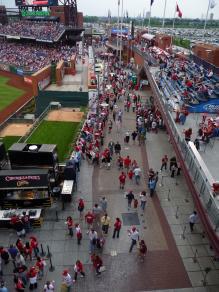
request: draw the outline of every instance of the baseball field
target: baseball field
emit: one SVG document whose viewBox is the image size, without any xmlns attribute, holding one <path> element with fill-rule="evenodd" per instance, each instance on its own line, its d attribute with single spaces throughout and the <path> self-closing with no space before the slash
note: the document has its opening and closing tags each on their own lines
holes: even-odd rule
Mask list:
<svg viewBox="0 0 219 292">
<path fill-rule="evenodd" d="M 25 93 L 22 89 L 19 89 L 8 84 L 7 84 L 10 79 L 6 77 L 2 76 L 0 76 L 0 111 L 4 109 L 21 96 Z"/>
<path fill-rule="evenodd" d="M 35 144 L 33 143 L 40 144 L 56 144 L 58 149 L 58 154 L 59 160 L 60 162 L 65 161 L 68 157 L 69 151 L 72 150 L 71 144 L 78 131 L 80 126 L 80 122 L 75 122 L 53 121 L 48 121 L 44 120 L 28 139 L 27 143 Z"/>
</svg>

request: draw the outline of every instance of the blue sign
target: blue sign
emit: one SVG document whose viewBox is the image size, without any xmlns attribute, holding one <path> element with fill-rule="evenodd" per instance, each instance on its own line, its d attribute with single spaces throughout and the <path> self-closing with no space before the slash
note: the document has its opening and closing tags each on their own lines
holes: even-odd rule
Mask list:
<svg viewBox="0 0 219 292">
<path fill-rule="evenodd" d="M 194 113 L 219 113 L 219 99 L 212 99 L 212 100 L 195 105 L 190 105 L 188 108 L 189 112 Z"/>
<path fill-rule="evenodd" d="M 24 74 L 23 70 L 18 68 L 17 70 L 17 74 L 23 76 Z"/>
<path fill-rule="evenodd" d="M 120 30 L 121 29 L 112 28 L 111 33 L 114 34 L 121 34 L 122 31 L 122 34 L 128 34 L 128 29 L 124 29 Z"/>
</svg>

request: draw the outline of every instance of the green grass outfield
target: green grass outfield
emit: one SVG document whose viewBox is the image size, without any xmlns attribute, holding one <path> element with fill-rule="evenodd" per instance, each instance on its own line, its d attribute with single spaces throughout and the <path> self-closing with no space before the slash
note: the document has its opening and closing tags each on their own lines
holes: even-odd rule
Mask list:
<svg viewBox="0 0 219 292">
<path fill-rule="evenodd" d="M 7 151 L 11 146 L 12 145 L 17 142 L 20 138 L 20 136 L 7 136 L 0 138 L 0 142 L 3 142 L 6 149 Z"/>
<path fill-rule="evenodd" d="M 56 144 L 58 149 L 58 153 L 59 161 L 61 162 L 67 159 L 67 155 L 68 155 L 71 144 L 79 128 L 80 123 L 51 121 L 43 121 L 39 126 L 33 133 L 29 138 L 26 143 L 47 144 Z"/>
<path fill-rule="evenodd" d="M 24 91 L 15 87 L 8 85 L 7 83 L 9 80 L 10 79 L 2 76 L 0 76 L 0 110 L 2 110 L 12 103 L 14 101 L 19 97 L 23 95 L 24 93 Z"/>
</svg>

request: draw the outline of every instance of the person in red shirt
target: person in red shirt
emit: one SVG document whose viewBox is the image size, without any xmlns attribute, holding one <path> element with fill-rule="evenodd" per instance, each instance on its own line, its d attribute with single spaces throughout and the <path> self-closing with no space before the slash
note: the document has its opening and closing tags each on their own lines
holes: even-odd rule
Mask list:
<svg viewBox="0 0 219 292">
<path fill-rule="evenodd" d="M 24 256 L 26 261 L 28 256 L 29 256 L 31 261 L 32 259 L 32 247 L 31 247 L 29 242 L 26 242 L 24 249 Z"/>
<path fill-rule="evenodd" d="M 185 135 L 185 139 L 187 142 L 191 140 L 192 130 L 192 128 L 188 128 L 190 129 L 185 130 L 184 135 Z"/>
<path fill-rule="evenodd" d="M 121 172 L 120 177 L 119 175 L 120 189 L 124 189 L 126 178 L 126 176 L 124 172 Z"/>
<path fill-rule="evenodd" d="M 88 211 L 88 212 L 85 216 L 85 222 L 86 220 L 88 230 L 91 228 L 95 217 L 91 212 L 92 211 Z"/>
<path fill-rule="evenodd" d="M 34 266 L 30 268 L 27 274 L 27 276 L 29 279 L 30 284 L 29 288 L 30 290 L 37 289 L 37 276 L 38 272 L 35 266 Z"/>
<path fill-rule="evenodd" d="M 131 181 L 132 179 L 134 174 L 132 169 L 128 172 L 128 176 Z"/>
<path fill-rule="evenodd" d="M 81 197 L 79 200 L 78 206 L 78 210 L 80 214 L 80 219 L 83 219 L 83 211 L 85 206 L 84 201 Z"/>
<path fill-rule="evenodd" d="M 111 238 L 115 238 L 115 237 L 117 233 L 117 238 L 119 238 L 119 235 L 122 224 L 120 218 L 117 217 L 115 222 L 114 225 L 113 237 Z"/>
<path fill-rule="evenodd" d="M 127 112 L 129 112 L 131 104 L 131 103 L 128 99 L 127 104 Z"/>
<path fill-rule="evenodd" d="M 75 265 L 74 268 L 74 273 L 75 271 L 74 278 L 75 282 L 77 280 L 77 276 L 79 272 L 81 275 L 81 277 L 85 277 L 85 274 L 82 262 L 79 260 L 77 260 Z"/>
<path fill-rule="evenodd" d="M 15 290 L 18 292 L 25 291 L 25 287 L 23 283 L 23 282 L 19 277 L 15 276 L 14 279 L 15 286 Z"/>
<path fill-rule="evenodd" d="M 163 155 L 165 156 L 163 157 L 161 162 L 162 164 L 161 165 L 161 169 L 160 170 L 162 171 L 164 167 L 166 171 L 167 169 L 167 165 L 168 159 L 167 155 Z"/>
<path fill-rule="evenodd" d="M 36 265 L 35 265 L 37 268 L 39 272 L 39 277 L 42 278 L 44 274 L 44 263 L 45 261 L 41 258 L 38 256 L 37 259 Z"/>
<path fill-rule="evenodd" d="M 30 245 L 32 248 L 34 252 L 36 258 L 37 258 L 39 251 L 37 238 L 35 236 L 31 236 L 30 239 Z"/>
<path fill-rule="evenodd" d="M 69 231 L 69 234 L 72 238 L 73 236 L 73 220 L 71 216 L 68 216 L 66 221 L 67 227 Z"/>
<path fill-rule="evenodd" d="M 101 274 L 100 269 L 101 266 L 103 265 L 102 260 L 98 255 L 94 254 L 91 256 L 91 260 L 96 271 L 96 275 L 100 275 Z"/>
<path fill-rule="evenodd" d="M 124 165 L 127 170 L 127 174 L 131 163 L 131 160 L 128 155 L 124 160 Z"/>
</svg>

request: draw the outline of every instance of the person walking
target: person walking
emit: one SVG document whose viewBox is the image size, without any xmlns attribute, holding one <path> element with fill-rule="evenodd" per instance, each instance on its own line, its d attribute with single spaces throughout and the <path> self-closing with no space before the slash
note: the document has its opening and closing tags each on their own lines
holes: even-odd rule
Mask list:
<svg viewBox="0 0 219 292">
<path fill-rule="evenodd" d="M 92 211 L 88 211 L 88 212 L 85 216 L 85 222 L 86 220 L 88 230 L 92 227 L 94 219 L 94 215 L 90 212 Z"/>
<path fill-rule="evenodd" d="M 124 189 L 125 184 L 126 180 L 126 176 L 124 172 L 122 171 L 119 177 L 120 187 L 120 189 Z"/>
<path fill-rule="evenodd" d="M 128 156 L 124 158 L 124 166 L 127 171 L 128 174 L 128 172 L 131 164 L 131 160 L 129 156 Z"/>
<path fill-rule="evenodd" d="M 145 206 L 147 201 L 146 192 L 144 191 L 143 190 L 140 194 L 140 207 L 143 212 L 145 210 Z"/>
<path fill-rule="evenodd" d="M 116 155 L 120 155 L 121 151 L 121 146 L 119 142 L 117 141 L 115 145 L 114 146 L 115 153 Z"/>
<path fill-rule="evenodd" d="M 100 269 L 103 265 L 102 259 L 97 255 L 96 254 L 92 254 L 91 259 L 91 260 L 96 271 L 96 275 L 100 275 L 101 273 Z"/>
<path fill-rule="evenodd" d="M 45 275 L 44 274 L 45 260 L 38 256 L 37 259 L 36 265 L 35 265 L 38 269 L 39 279 L 43 279 L 41 278 Z"/>
<path fill-rule="evenodd" d="M 43 292 L 51 292 L 55 291 L 55 284 L 54 286 L 55 282 L 53 281 L 47 281 L 45 285 L 44 284 L 44 288 Z"/>
<path fill-rule="evenodd" d="M 18 253 L 18 249 L 12 244 L 11 244 L 8 250 L 8 251 L 10 255 L 12 260 L 14 261 Z"/>
<path fill-rule="evenodd" d="M 167 170 L 168 156 L 166 155 L 164 155 L 161 161 L 161 167 L 160 171 L 162 172 L 163 168 L 166 170 Z"/>
<path fill-rule="evenodd" d="M 128 145 L 130 138 L 130 134 L 128 130 L 125 134 L 125 138 L 124 139 L 125 143 L 127 143 Z"/>
<path fill-rule="evenodd" d="M 29 286 L 29 290 L 37 289 L 37 274 L 38 274 L 37 270 L 35 266 L 32 266 L 29 270 L 27 274 L 27 275 L 29 279 L 30 284 Z"/>
<path fill-rule="evenodd" d="M 128 211 L 131 207 L 132 202 L 134 199 L 134 195 L 131 189 L 126 195 L 126 197 L 128 201 Z"/>
<path fill-rule="evenodd" d="M 171 170 L 171 177 L 174 178 L 176 169 L 176 166 L 174 165 L 172 165 Z"/>
<path fill-rule="evenodd" d="M 89 236 L 89 253 L 93 253 L 94 252 L 94 248 L 95 248 L 98 236 L 96 231 L 92 228 L 89 232 L 88 234 Z"/>
<path fill-rule="evenodd" d="M 23 223 L 24 227 L 26 233 L 29 233 L 31 229 L 31 227 L 30 216 L 24 211 L 22 214 L 22 219 L 21 219 Z"/>
<path fill-rule="evenodd" d="M 68 270 L 66 269 L 65 269 L 62 274 L 63 278 L 62 279 L 62 287 L 65 288 L 60 291 L 64 291 L 69 292 L 71 291 L 72 284 L 73 286 L 73 281 L 71 275 L 70 275 Z"/>
<path fill-rule="evenodd" d="M 79 217 L 81 221 L 83 218 L 83 211 L 85 207 L 84 201 L 81 197 L 79 200 L 78 206 L 78 210 L 80 215 Z"/>
<path fill-rule="evenodd" d="M 189 216 L 189 220 L 190 230 L 192 233 L 194 230 L 194 226 L 197 222 L 198 220 L 198 216 L 196 211 L 195 211 Z"/>
<path fill-rule="evenodd" d="M 25 286 L 23 282 L 19 277 L 16 276 L 14 277 L 15 291 L 20 292 L 26 291 L 25 290 Z M 1 288 L 0 290 L 1 292 Z"/>
<path fill-rule="evenodd" d="M 139 257 L 142 262 L 144 262 L 144 259 L 146 255 L 147 251 L 147 247 L 144 240 L 140 240 L 139 245 Z"/>
<path fill-rule="evenodd" d="M 114 225 L 113 237 L 111 238 L 115 238 L 117 236 L 118 239 L 119 237 L 120 232 L 122 224 L 122 223 L 120 219 L 120 218 L 117 217 L 115 222 Z"/>
<path fill-rule="evenodd" d="M 73 220 L 71 216 L 68 216 L 66 222 L 65 222 L 67 226 L 69 233 L 70 236 L 73 237 Z"/>
<path fill-rule="evenodd" d="M 24 256 L 26 261 L 29 255 L 29 257 L 31 262 L 32 258 L 32 247 L 31 247 L 29 242 L 26 242 L 24 249 Z"/>
<path fill-rule="evenodd" d="M 96 203 L 93 208 L 93 214 L 96 222 L 99 224 L 100 216 L 102 212 L 102 210 L 100 206 Z"/>
<path fill-rule="evenodd" d="M 113 156 L 115 145 L 115 143 L 111 140 L 108 144 L 108 146 L 111 158 Z"/>
<path fill-rule="evenodd" d="M 138 185 L 140 182 L 141 175 L 141 171 L 140 167 L 137 166 L 133 171 L 136 184 Z"/>
<path fill-rule="evenodd" d="M 82 278 L 86 277 L 85 276 L 85 274 L 82 262 L 79 260 L 77 260 L 74 267 L 74 278 L 75 282 L 77 279 L 78 273 L 80 273 Z"/>
<path fill-rule="evenodd" d="M 104 234 L 108 234 L 108 231 L 110 224 L 111 219 L 107 214 L 106 212 L 105 215 L 101 218 L 102 230 Z"/>
<path fill-rule="evenodd" d="M 129 253 L 131 253 L 133 249 L 133 248 L 137 243 L 137 242 L 139 239 L 139 233 L 135 226 L 133 226 L 131 230 L 128 230 L 128 233 L 130 237 L 131 241 L 130 250 L 129 248 Z"/>
<path fill-rule="evenodd" d="M 136 131 L 133 131 L 131 134 L 133 142 L 134 145 L 136 138 L 138 135 Z"/>
<path fill-rule="evenodd" d="M 107 209 L 108 202 L 107 201 L 105 197 L 102 197 L 100 201 L 100 206 L 102 210 L 103 213 L 106 213 Z"/>
<path fill-rule="evenodd" d="M 37 258 L 39 251 L 38 245 L 38 241 L 36 237 L 35 236 L 31 236 L 30 239 L 30 245 L 32 248 L 34 252 L 35 257 Z"/>
<path fill-rule="evenodd" d="M 149 180 L 148 183 L 148 187 L 150 191 L 150 195 L 151 197 L 155 194 L 154 193 L 156 186 L 156 180 L 153 178 Z"/>
<path fill-rule="evenodd" d="M 81 244 L 82 236 L 82 232 L 79 224 L 77 224 L 79 223 L 75 224 L 76 234 L 77 240 L 77 244 L 80 245 Z"/>
<path fill-rule="evenodd" d="M 4 262 L 4 263 L 6 266 L 9 262 L 9 257 L 10 257 L 8 252 L 6 248 L 2 247 L 0 247 L 0 254 L 1 258 Z"/>
</svg>

